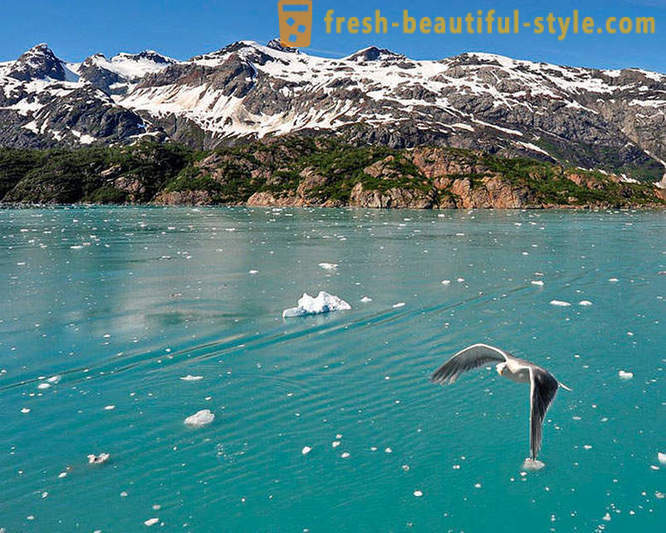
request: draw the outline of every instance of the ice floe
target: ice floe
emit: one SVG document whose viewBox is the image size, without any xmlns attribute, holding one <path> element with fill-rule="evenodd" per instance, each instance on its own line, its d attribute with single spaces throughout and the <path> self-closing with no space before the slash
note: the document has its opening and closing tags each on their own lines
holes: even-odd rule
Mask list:
<svg viewBox="0 0 666 533">
<path fill-rule="evenodd" d="M 159 522 L 159 518 L 151 518 L 144 521 L 144 525 L 148 527 L 152 526 Z"/>
<path fill-rule="evenodd" d="M 365 296 L 363 297 L 362 297 L 360 301 L 363 303 L 367 303 L 372 302 L 372 298 Z"/>
<path fill-rule="evenodd" d="M 311 452 L 312 448 L 309 446 L 304 446 L 301 451 L 302 455 L 306 455 Z"/>
<path fill-rule="evenodd" d="M 580 306 L 589 306 L 593 305 L 591 301 L 585 300 L 581 300 L 579 303 Z"/>
<path fill-rule="evenodd" d="M 338 266 L 338 264 L 334 263 L 323 262 L 318 264 L 319 267 L 325 270 L 336 270 Z"/>
<path fill-rule="evenodd" d="M 108 453 L 103 452 L 98 455 L 92 454 L 87 455 L 89 465 L 90 464 L 102 464 L 106 462 L 110 459 L 110 454 Z"/>
<path fill-rule="evenodd" d="M 350 310 L 351 306 L 347 302 L 336 296 L 330 294 L 324 291 L 320 291 L 318 295 L 314 298 L 305 293 L 298 301 L 298 307 L 285 309 L 282 314 L 283 318 L 298 317 L 308 315 L 326 313 L 341 310 Z"/>
<path fill-rule="evenodd" d="M 199 381 L 203 379 L 203 376 L 196 376 L 188 374 L 188 375 L 179 378 L 180 380 L 188 382 L 194 382 Z"/>
<path fill-rule="evenodd" d="M 186 418 L 184 421 L 185 424 L 194 427 L 201 427 L 205 425 L 209 424 L 214 421 L 215 415 L 208 409 L 204 409 Z"/>
<path fill-rule="evenodd" d="M 546 465 L 542 462 L 538 460 L 530 458 L 526 458 L 522 466 L 523 470 L 533 471 L 537 471 L 541 469 Z"/>
<path fill-rule="evenodd" d="M 567 307 L 572 305 L 569 302 L 557 300 L 552 300 L 551 299 L 550 304 L 554 306 Z"/>
<path fill-rule="evenodd" d="M 632 379 L 634 376 L 635 375 L 631 372 L 622 370 L 619 370 L 618 373 L 619 378 L 625 380 Z"/>
<path fill-rule="evenodd" d="M 545 283 L 541 280 L 535 280 L 531 281 L 531 284 L 537 286 L 543 286 L 544 284 Z"/>
<path fill-rule="evenodd" d="M 415 490 L 413 493 L 414 496 L 417 497 L 421 497 L 423 496 L 423 492 L 420 490 Z"/>
</svg>

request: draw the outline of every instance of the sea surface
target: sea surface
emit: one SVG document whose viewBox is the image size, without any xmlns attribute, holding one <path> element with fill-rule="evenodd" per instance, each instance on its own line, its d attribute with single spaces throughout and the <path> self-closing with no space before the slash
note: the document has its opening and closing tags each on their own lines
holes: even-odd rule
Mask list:
<svg viewBox="0 0 666 533">
<path fill-rule="evenodd" d="M 666 452 L 666 211 L 394 211 L 334 209 L 158 208 L 76 208 L 0 210 L 0 410 L 0 526 L 4 532 L 281 531 L 659 532 L 666 521 L 666 464 L 659 463 L 658 452 Z M 559 391 L 544 424 L 543 469 L 530 473 L 521 468 L 528 451 L 529 387 L 500 378 L 490 366 L 464 375 L 452 387 L 430 384 L 429 374 L 459 349 L 476 342 L 491 343 L 546 367 L 573 392 Z M 282 310 L 295 306 L 304 291 L 315 296 L 322 289 L 345 300 L 353 309 L 317 316 L 282 319 Z M 185 418 L 205 408 L 215 414 L 214 422 L 200 428 L 185 425 Z M 104 464 L 88 464 L 88 454 L 111 454 Z"/>
</svg>

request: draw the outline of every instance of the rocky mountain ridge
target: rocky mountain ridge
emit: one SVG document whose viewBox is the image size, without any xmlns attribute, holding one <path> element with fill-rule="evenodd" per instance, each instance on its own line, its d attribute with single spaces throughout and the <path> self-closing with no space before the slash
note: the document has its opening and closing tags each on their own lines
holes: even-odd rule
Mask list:
<svg viewBox="0 0 666 533">
<path fill-rule="evenodd" d="M 39 148 L 126 144 L 148 136 L 160 141 L 170 140 L 205 149 L 289 134 L 314 135 L 334 133 L 346 142 L 357 145 L 376 144 L 398 149 L 419 146 L 447 146 L 484 151 L 506 157 L 526 156 L 585 169 L 601 169 L 625 180 L 659 182 L 666 167 L 666 75 L 636 69 L 598 70 L 523 61 L 490 54 L 470 53 L 435 61 L 419 61 L 373 46 L 341 59 L 323 58 L 281 47 L 276 41 L 264 46 L 244 40 L 182 62 L 150 51 L 107 58 L 98 53 L 77 64 L 62 61 L 44 44 L 37 45 L 13 62 L 0 63 L 0 146 Z"/>
</svg>

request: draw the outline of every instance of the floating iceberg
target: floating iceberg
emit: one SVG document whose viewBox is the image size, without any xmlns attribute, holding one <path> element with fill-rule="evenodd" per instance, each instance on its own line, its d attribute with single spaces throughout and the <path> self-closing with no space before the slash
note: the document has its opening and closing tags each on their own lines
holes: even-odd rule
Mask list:
<svg viewBox="0 0 666 533">
<path fill-rule="evenodd" d="M 320 314 L 340 310 L 350 310 L 351 306 L 346 302 L 338 297 L 321 290 L 315 299 L 306 293 L 298 300 L 298 306 L 284 310 L 282 314 L 283 318 L 296 317 L 314 314 Z"/>
<path fill-rule="evenodd" d="M 201 427 L 205 425 L 209 424 L 214 421 L 215 415 L 208 409 L 204 409 L 186 418 L 184 421 L 185 424 L 194 427 Z"/>
</svg>

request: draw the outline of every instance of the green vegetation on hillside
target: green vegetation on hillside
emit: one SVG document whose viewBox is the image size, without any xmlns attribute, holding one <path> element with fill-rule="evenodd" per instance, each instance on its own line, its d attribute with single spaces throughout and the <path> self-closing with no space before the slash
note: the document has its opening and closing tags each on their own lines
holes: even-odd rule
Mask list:
<svg viewBox="0 0 666 533">
<path fill-rule="evenodd" d="M 196 151 L 177 144 L 162 144 L 148 140 L 129 146 L 40 150 L 0 149 L 0 201 L 7 203 L 136 203 L 186 201 L 194 193 L 199 202 L 213 204 L 244 204 L 254 193 L 267 193 L 277 200 L 290 197 L 300 205 L 344 205 L 349 203 L 355 185 L 389 199 L 404 190 L 415 196 L 433 198 L 433 205 L 463 205 L 459 190 L 468 190 L 473 202 L 493 202 L 497 187 L 487 189 L 488 180 L 499 180 L 512 191 L 520 191 L 526 206 L 559 205 L 639 206 L 664 204 L 651 185 L 624 183 L 602 172 L 563 168 L 554 164 L 523 158 L 505 158 L 473 151 L 453 148 L 393 149 L 383 146 L 358 146 L 346 144 L 333 137 L 308 137 L 288 136 L 206 151 Z M 454 182 L 467 184 L 466 188 L 452 190 Z M 448 164 L 460 170 L 443 173 Z M 433 167 L 443 174 L 433 177 Z"/>
</svg>

